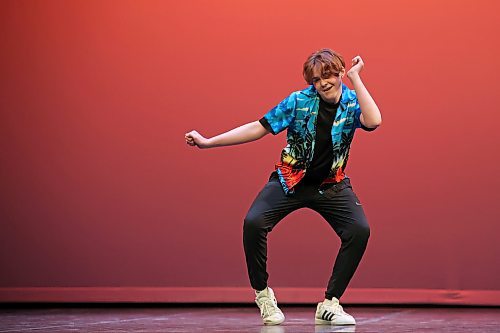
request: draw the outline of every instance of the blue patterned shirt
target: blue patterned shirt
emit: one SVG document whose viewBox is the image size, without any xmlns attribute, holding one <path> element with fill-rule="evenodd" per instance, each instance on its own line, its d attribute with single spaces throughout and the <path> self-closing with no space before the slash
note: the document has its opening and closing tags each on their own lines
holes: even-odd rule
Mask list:
<svg viewBox="0 0 500 333">
<path fill-rule="evenodd" d="M 317 122 L 320 96 L 312 85 L 304 90 L 293 92 L 276 106 L 264 115 L 265 122 L 262 124 L 275 135 L 287 129 L 287 146 L 282 150 L 280 161 L 274 165 L 284 191 L 287 195 L 294 193 L 294 188 L 303 178 L 312 161 L 316 138 Z M 361 110 L 355 92 L 343 84 L 340 104 L 334 119 L 331 133 L 333 146 L 333 162 L 328 176 L 320 186 L 329 183 L 336 183 L 347 177 L 344 172 L 348 160 L 350 147 L 356 128 L 362 128 L 369 131 L 375 129 L 365 127 L 360 120 Z"/>
</svg>

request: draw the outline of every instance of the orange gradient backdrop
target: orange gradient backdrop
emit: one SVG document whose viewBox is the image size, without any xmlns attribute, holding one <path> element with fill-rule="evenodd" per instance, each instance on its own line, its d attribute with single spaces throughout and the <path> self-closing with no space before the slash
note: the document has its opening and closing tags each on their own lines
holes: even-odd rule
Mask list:
<svg viewBox="0 0 500 333">
<path fill-rule="evenodd" d="M 400 301 L 407 301 L 408 290 L 447 290 L 490 293 L 490 303 L 500 304 L 500 287 L 499 122 L 499 1 L 242 1 L 1 1 L 0 6 L 0 301 L 50 300 L 21 293 L 27 288 L 58 290 L 65 288 L 102 288 L 101 301 L 109 288 L 159 288 L 166 292 L 164 298 L 142 300 L 172 301 L 167 290 L 198 287 L 212 290 L 249 289 L 242 245 L 242 221 L 251 203 L 270 175 L 285 143 L 285 133 L 240 146 L 202 150 L 185 145 L 184 134 L 194 129 L 209 137 L 259 118 L 291 92 L 305 87 L 300 71 L 307 55 L 324 46 L 338 50 L 348 61 L 359 53 L 366 63 L 361 76 L 383 114 L 383 126 L 372 133 L 357 131 L 347 171 L 363 204 L 373 231 L 368 249 L 345 297 L 356 290 L 401 290 Z M 269 236 L 270 285 L 280 288 L 310 288 L 321 291 L 328 279 L 339 244 L 337 236 L 317 213 L 301 209 L 284 219 Z M 367 293 L 359 302 L 378 302 Z"/>
</svg>

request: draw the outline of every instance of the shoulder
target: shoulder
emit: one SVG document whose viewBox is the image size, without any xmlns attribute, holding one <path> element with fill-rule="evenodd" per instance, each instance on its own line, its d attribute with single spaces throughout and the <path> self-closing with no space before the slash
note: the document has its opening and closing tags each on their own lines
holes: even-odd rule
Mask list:
<svg viewBox="0 0 500 333">
<path fill-rule="evenodd" d="M 310 86 L 304 89 L 295 91 L 291 93 L 290 94 L 287 98 L 288 101 L 292 103 L 300 105 L 305 103 L 306 104 L 310 102 L 315 100 L 317 97 L 317 93 L 313 86 Z"/>
<path fill-rule="evenodd" d="M 317 92 L 313 85 L 311 85 L 306 88 L 295 92 L 293 93 L 297 95 L 298 96 L 304 98 L 313 98 L 317 97 Z"/>
<path fill-rule="evenodd" d="M 355 91 L 350 89 L 344 84 L 343 85 L 341 101 L 342 108 L 345 109 L 357 112 L 358 110 L 359 112 L 359 105 L 356 93 Z"/>
<path fill-rule="evenodd" d="M 342 90 L 342 102 L 347 103 L 347 102 L 351 102 L 358 99 L 355 91 L 350 89 L 344 84 L 343 83 Z"/>
</svg>

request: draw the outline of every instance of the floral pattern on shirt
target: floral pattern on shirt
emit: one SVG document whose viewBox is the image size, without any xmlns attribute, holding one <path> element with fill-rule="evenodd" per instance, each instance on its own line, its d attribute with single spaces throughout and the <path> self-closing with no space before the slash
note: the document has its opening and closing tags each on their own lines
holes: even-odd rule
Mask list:
<svg viewBox="0 0 500 333">
<path fill-rule="evenodd" d="M 319 95 L 312 85 L 305 89 L 292 93 L 268 112 L 264 116 L 275 135 L 287 128 L 287 145 L 282 149 L 280 161 L 274 165 L 284 191 L 287 195 L 294 193 L 294 186 L 298 184 L 305 175 L 313 157 L 316 135 L 316 126 L 319 108 Z M 360 121 L 361 110 L 355 92 L 343 84 L 341 100 L 332 126 L 333 162 L 328 176 L 321 185 L 329 183 L 336 183 L 346 178 L 345 171 L 349 155 L 350 146 L 356 129 L 361 127 L 366 130 L 373 130 L 363 126 Z"/>
</svg>

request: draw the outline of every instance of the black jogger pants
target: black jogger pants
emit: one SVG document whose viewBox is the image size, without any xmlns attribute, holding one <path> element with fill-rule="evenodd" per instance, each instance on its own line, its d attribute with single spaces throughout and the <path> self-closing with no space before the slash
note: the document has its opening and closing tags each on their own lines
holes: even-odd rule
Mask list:
<svg viewBox="0 0 500 333">
<path fill-rule="evenodd" d="M 256 197 L 244 220 L 243 237 L 247 267 L 252 288 L 256 290 L 264 290 L 267 286 L 268 274 L 266 270 L 267 254 L 267 234 L 286 216 L 297 209 L 305 207 L 312 209 L 317 212 L 326 220 L 341 239 L 341 244 L 325 294 L 326 298 L 330 299 L 334 297 L 340 299 L 360 262 L 366 247 L 370 233 L 369 227 L 361 203 L 353 191 L 349 179 L 347 178 L 336 184 L 320 191 L 318 185 L 298 184 L 293 195 L 286 196 L 277 177 L 276 173 L 273 173 L 268 182 Z"/>
</svg>

